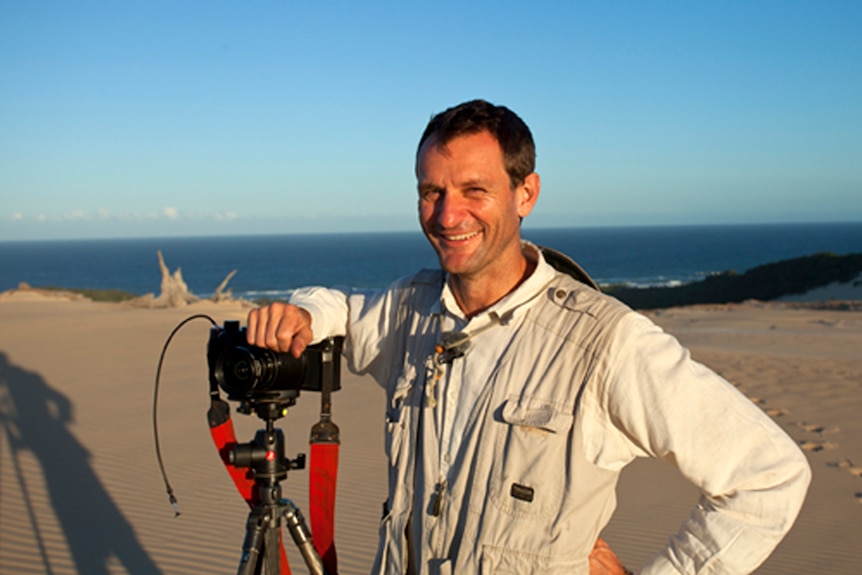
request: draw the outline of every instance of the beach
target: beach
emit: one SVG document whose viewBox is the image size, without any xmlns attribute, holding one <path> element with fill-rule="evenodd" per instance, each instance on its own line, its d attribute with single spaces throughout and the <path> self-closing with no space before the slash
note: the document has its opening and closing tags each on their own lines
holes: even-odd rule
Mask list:
<svg viewBox="0 0 862 575">
<path fill-rule="evenodd" d="M 237 493 L 212 444 L 205 419 L 209 401 L 205 351 L 211 325 L 204 318 L 190 322 L 176 333 L 166 354 L 160 384 L 157 418 L 164 464 L 182 515 L 175 518 L 156 459 L 153 435 L 154 382 L 160 351 L 174 327 L 193 314 L 207 314 L 218 322 L 245 318 L 248 307 L 240 302 L 217 304 L 205 301 L 178 309 L 145 309 L 26 291 L 0 293 L 0 574 L 159 574 L 236 573 L 249 509 Z M 705 305 L 652 311 L 646 314 L 690 349 L 694 358 L 721 374 L 755 402 L 798 442 L 813 467 L 813 482 L 798 522 L 757 574 L 857 573 L 862 566 L 862 337 L 862 310 L 858 305 L 748 302 L 734 305 Z M 386 490 L 386 463 L 383 453 L 383 392 L 371 380 L 343 372 L 343 389 L 333 396 L 333 419 L 342 431 L 335 535 L 341 574 L 368 573 L 376 547 L 377 527 Z M 665 544 L 697 501 L 697 492 L 667 465 L 644 459 L 622 472 L 617 513 L 603 535 L 628 567 L 635 569 Z M 278 425 L 285 431 L 288 458 L 308 450 L 309 428 L 319 418 L 320 395 L 305 392 Z M 286 496 L 307 510 L 307 470 L 294 470 L 282 484 Z M 238 441 L 249 441 L 263 424 L 255 415 L 232 414 Z M 286 545 L 294 572 L 306 572 L 294 547 Z"/>
</svg>

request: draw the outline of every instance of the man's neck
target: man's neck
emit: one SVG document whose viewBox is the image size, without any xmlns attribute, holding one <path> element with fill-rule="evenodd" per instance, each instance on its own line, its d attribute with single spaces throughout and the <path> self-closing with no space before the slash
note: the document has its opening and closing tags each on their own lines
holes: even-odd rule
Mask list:
<svg viewBox="0 0 862 575">
<path fill-rule="evenodd" d="M 461 275 L 450 275 L 448 281 L 449 287 L 460 309 L 468 319 L 491 307 L 516 289 L 532 274 L 536 267 L 536 263 L 521 254 L 514 265 L 509 268 L 509 272 L 502 276 L 490 278 L 486 277 L 473 277 Z"/>
</svg>

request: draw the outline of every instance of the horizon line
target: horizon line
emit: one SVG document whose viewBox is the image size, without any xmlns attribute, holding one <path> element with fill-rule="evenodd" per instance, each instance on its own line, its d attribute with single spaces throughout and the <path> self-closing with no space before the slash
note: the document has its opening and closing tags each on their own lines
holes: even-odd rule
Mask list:
<svg viewBox="0 0 862 575">
<path fill-rule="evenodd" d="M 235 231 L 224 233 L 216 233 L 194 232 L 186 234 L 145 234 L 86 236 L 32 237 L 24 238 L 0 238 L 0 243 L 77 241 L 150 240 L 207 239 L 232 237 L 241 238 L 251 237 L 306 236 L 368 235 L 377 234 L 423 234 L 420 228 L 406 228 L 370 229 L 361 229 L 334 231 L 267 231 L 259 232 Z M 522 227 L 522 232 L 582 229 L 632 229 L 655 228 L 677 228 L 696 227 L 700 228 L 733 227 L 768 227 L 827 225 L 862 225 L 862 221 L 856 220 L 789 220 L 785 221 L 729 222 L 661 223 L 632 223 L 555 225 L 551 224 Z"/>
</svg>

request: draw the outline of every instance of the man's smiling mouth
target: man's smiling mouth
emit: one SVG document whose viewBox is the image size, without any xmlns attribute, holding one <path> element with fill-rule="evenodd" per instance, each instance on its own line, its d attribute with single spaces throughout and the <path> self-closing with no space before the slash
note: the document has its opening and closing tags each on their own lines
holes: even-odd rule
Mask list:
<svg viewBox="0 0 862 575">
<path fill-rule="evenodd" d="M 465 241 L 471 239 L 476 236 L 479 235 L 479 231 L 476 231 L 467 233 L 454 235 L 452 234 L 439 234 L 444 240 L 452 242 L 456 242 Z"/>
</svg>

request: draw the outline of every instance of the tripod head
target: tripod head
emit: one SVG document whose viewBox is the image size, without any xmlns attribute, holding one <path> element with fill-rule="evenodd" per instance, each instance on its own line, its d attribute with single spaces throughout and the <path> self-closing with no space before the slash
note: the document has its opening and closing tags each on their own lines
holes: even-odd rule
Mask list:
<svg viewBox="0 0 862 575">
<path fill-rule="evenodd" d="M 300 390 L 281 390 L 274 396 L 269 396 L 261 398 L 254 396 L 247 397 L 241 400 L 237 410 L 240 413 L 247 415 L 254 413 L 261 419 L 265 421 L 276 420 L 286 415 L 289 407 L 294 406 L 300 394 Z"/>
<path fill-rule="evenodd" d="M 298 454 L 296 459 L 292 460 L 285 458 L 284 435 L 282 430 L 274 427 L 275 420 L 286 415 L 288 405 L 282 402 L 277 403 L 267 402 L 258 402 L 253 404 L 245 404 L 257 414 L 265 423 L 265 429 L 258 430 L 251 442 L 243 444 L 238 444 L 228 452 L 228 461 L 237 468 L 251 468 L 256 482 L 269 487 L 277 487 L 279 481 L 286 479 L 288 470 L 293 469 L 305 469 L 305 454 Z M 295 403 L 294 397 L 289 405 Z M 281 491 L 277 489 L 270 492 Z"/>
</svg>

